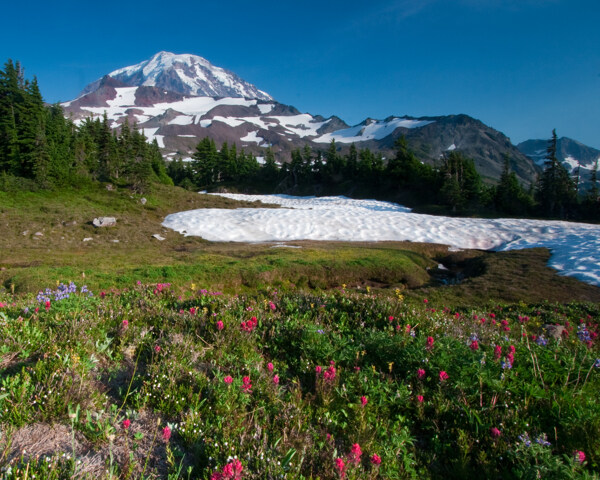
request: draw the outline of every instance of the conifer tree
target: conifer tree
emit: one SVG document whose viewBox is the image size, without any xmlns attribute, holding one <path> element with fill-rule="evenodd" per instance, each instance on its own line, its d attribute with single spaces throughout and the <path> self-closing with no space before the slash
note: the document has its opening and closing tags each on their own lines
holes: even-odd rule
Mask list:
<svg viewBox="0 0 600 480">
<path fill-rule="evenodd" d="M 538 199 L 544 215 L 553 216 L 565 217 L 570 209 L 574 204 L 576 200 L 575 186 L 566 169 L 558 160 L 556 155 L 557 149 L 557 139 L 556 130 L 553 130 L 552 137 L 548 143 L 545 165 L 545 169 L 541 176 L 538 191 Z"/>
</svg>

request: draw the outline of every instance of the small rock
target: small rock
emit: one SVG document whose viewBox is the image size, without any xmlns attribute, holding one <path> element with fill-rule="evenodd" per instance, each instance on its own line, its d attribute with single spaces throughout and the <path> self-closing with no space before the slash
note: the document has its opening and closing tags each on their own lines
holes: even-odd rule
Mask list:
<svg viewBox="0 0 600 480">
<path fill-rule="evenodd" d="M 119 240 L 118 239 L 114 239 L 110 241 L 114 243 L 119 243 Z"/>
<path fill-rule="evenodd" d="M 155 234 L 153 235 L 152 236 L 152 237 L 160 241 L 162 241 L 166 240 L 166 238 L 161 236 L 160 234 Z"/>
<path fill-rule="evenodd" d="M 111 191 L 115 190 L 114 189 L 114 186 L 111 184 L 107 184 L 106 186 L 106 190 Z"/>
<path fill-rule="evenodd" d="M 541 326 L 540 332 L 543 333 L 545 332 L 548 336 L 557 340 L 561 339 L 563 333 L 566 327 L 559 325 L 545 324 Z"/>
<path fill-rule="evenodd" d="M 147 199 L 144 197 L 143 196 L 140 200 L 140 202 L 143 206 L 144 205 L 147 203 Z"/>
<path fill-rule="evenodd" d="M 107 227 L 116 226 L 117 221 L 115 217 L 97 217 L 99 218 L 94 218 L 93 222 L 92 222 L 95 227 Z"/>
<path fill-rule="evenodd" d="M 21 233 L 23 236 L 26 236 L 30 233 L 28 232 L 30 231 L 26 230 Z"/>
<path fill-rule="evenodd" d="M 87 237 L 83 239 L 83 243 L 84 242 L 92 241 L 94 239 L 90 237 Z"/>
<path fill-rule="evenodd" d="M 67 227 L 69 227 L 77 225 L 77 222 L 76 221 L 73 221 L 69 222 L 63 222 L 63 225 Z"/>
<path fill-rule="evenodd" d="M 34 235 L 37 237 L 39 237 L 43 236 L 43 233 L 38 231 L 38 233 L 37 231 Z"/>
</svg>

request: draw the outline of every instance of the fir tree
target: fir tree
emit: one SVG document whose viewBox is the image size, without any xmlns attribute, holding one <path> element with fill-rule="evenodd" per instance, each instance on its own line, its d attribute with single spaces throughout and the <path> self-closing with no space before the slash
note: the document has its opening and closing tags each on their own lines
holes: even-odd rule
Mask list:
<svg viewBox="0 0 600 480">
<path fill-rule="evenodd" d="M 549 216 L 558 216 L 563 218 L 567 215 L 570 208 L 575 204 L 576 198 L 576 193 L 575 186 L 566 169 L 558 160 L 556 155 L 557 149 L 557 138 L 556 131 L 553 130 L 551 139 L 549 140 L 546 154 L 545 169 L 541 176 L 538 191 L 538 199 L 544 215 Z"/>
</svg>

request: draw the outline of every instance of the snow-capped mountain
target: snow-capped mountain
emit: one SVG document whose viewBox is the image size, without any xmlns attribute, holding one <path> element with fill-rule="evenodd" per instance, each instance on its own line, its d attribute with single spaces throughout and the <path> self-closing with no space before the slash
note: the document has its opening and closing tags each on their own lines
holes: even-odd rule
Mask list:
<svg viewBox="0 0 600 480">
<path fill-rule="evenodd" d="M 575 140 L 566 137 L 562 137 L 557 140 L 557 157 L 567 169 L 569 172 L 573 172 L 579 167 L 583 170 L 591 171 L 596 161 L 600 163 L 600 150 L 589 147 Z M 548 140 L 541 140 L 528 140 L 517 145 L 520 151 L 532 159 L 537 164 L 542 167 L 544 166 L 546 151 L 548 144 Z"/>
<path fill-rule="evenodd" d="M 293 149 L 301 149 L 307 144 L 314 150 L 326 150 L 333 139 L 343 153 L 351 144 L 379 152 L 385 157 L 393 156 L 395 140 L 403 134 L 421 161 L 436 163 L 447 153 L 456 149 L 473 159 L 478 170 L 484 177 L 499 179 L 502 169 L 504 153 L 509 153 L 514 171 L 523 182 L 530 183 L 540 170 L 531 159 L 522 154 L 503 134 L 466 115 L 455 115 L 419 118 L 391 116 L 382 120 L 368 119 L 352 127 L 336 116 L 327 117 L 300 112 L 294 107 L 276 102 L 270 96 L 231 73 L 211 65 L 201 57 L 160 52 L 147 61 L 118 70 L 90 84 L 76 100 L 62 104 L 65 110 L 78 123 L 91 116 L 101 117 L 105 113 L 112 128 L 118 128 L 125 120 L 143 130 L 150 141 L 156 139 L 167 159 L 190 158 L 200 139 L 210 136 L 219 147 L 225 141 L 260 157 L 266 147 L 270 147 L 280 161 L 288 160 Z M 211 78 L 210 88 L 205 88 Z"/>
<path fill-rule="evenodd" d="M 117 80 L 128 86 L 151 86 L 186 95 L 217 97 L 238 97 L 265 100 L 272 100 L 271 96 L 242 79 L 234 73 L 222 68 L 215 66 L 202 57 L 189 54 L 176 54 L 162 51 L 147 60 L 135 65 L 116 70 L 107 75 Z M 83 91 L 82 96 L 97 90 L 102 78 L 88 85 Z"/>
</svg>

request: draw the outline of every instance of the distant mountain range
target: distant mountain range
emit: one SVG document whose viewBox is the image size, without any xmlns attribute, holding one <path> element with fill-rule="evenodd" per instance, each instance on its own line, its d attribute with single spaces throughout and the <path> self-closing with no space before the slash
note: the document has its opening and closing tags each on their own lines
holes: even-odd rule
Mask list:
<svg viewBox="0 0 600 480">
<path fill-rule="evenodd" d="M 467 115 L 453 115 L 433 117 L 390 116 L 382 120 L 367 119 L 352 127 L 336 116 L 327 117 L 300 112 L 294 107 L 277 102 L 268 94 L 242 79 L 234 73 L 213 65 L 202 57 L 187 54 L 179 55 L 167 52 L 161 52 L 139 64 L 114 71 L 87 86 L 77 99 L 63 104 L 66 114 L 71 115 L 76 123 L 90 116 L 102 116 L 105 111 L 112 127 L 117 128 L 126 120 L 139 126 L 150 140 L 156 139 L 167 159 L 190 159 L 199 140 L 207 136 L 215 140 L 218 147 L 225 141 L 260 156 L 269 145 L 280 162 L 289 159 L 293 149 L 309 145 L 315 150 L 325 150 L 333 139 L 340 150 L 345 150 L 353 143 L 359 148 L 368 148 L 389 157 L 393 152 L 395 140 L 402 135 L 406 136 L 409 145 L 423 162 L 437 163 L 445 153 L 456 149 L 473 159 L 480 174 L 493 180 L 498 179 L 502 170 L 504 153 L 510 155 L 512 168 L 523 183 L 530 184 L 540 172 L 539 152 L 545 149 L 546 141 L 527 141 L 515 147 L 504 134 Z M 580 158 L 587 147 L 570 140 L 579 146 L 579 150 L 565 148 L 565 152 L 572 152 L 564 158 Z"/>
</svg>

